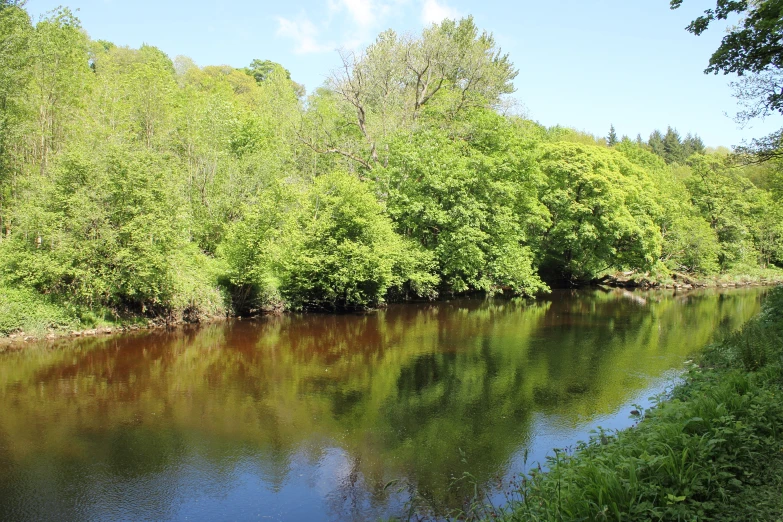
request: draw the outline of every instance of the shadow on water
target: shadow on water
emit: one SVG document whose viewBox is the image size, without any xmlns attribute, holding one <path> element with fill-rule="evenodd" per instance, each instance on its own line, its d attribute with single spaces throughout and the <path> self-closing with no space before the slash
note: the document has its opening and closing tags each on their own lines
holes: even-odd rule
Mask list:
<svg viewBox="0 0 783 522">
<path fill-rule="evenodd" d="M 363 520 L 403 513 L 412 494 L 437 513 L 460 507 L 474 485 L 453 481 L 468 472 L 482 489 L 496 495 L 498 481 L 521 470 L 520 454 L 527 449 L 539 460 L 554 446 L 573 443 L 599 422 L 614 428 L 628 425 L 630 404 L 651 392 L 716 335 L 736 328 L 758 311 L 764 290 L 706 291 L 679 295 L 663 292 L 632 293 L 624 290 L 558 291 L 538 301 L 466 300 L 417 305 L 396 305 L 370 315 L 283 316 L 119 337 L 86 339 L 0 355 L 0 520 L 198 519 L 267 517 L 276 520 Z"/>
</svg>

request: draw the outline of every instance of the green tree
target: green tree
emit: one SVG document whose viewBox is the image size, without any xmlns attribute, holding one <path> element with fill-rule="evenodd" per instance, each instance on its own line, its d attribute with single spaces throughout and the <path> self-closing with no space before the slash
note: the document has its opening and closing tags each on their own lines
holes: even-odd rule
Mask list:
<svg viewBox="0 0 783 522">
<path fill-rule="evenodd" d="M 32 27 L 28 14 L 22 8 L 22 3 L 3 1 L 0 4 L 0 239 L 10 231 L 9 213 L 11 202 L 15 195 L 18 173 L 20 166 L 14 150 L 19 141 L 23 122 L 27 116 L 24 97 L 30 82 L 29 57 L 29 49 Z"/>
<path fill-rule="evenodd" d="M 610 128 L 609 133 L 607 137 L 607 145 L 611 147 L 615 146 L 618 142 L 617 134 L 613 125 L 611 125 Z"/>
<path fill-rule="evenodd" d="M 512 81 L 518 74 L 507 55 L 501 54 L 492 35 L 477 28 L 471 16 L 456 22 L 449 19 L 424 30 L 420 37 L 400 36 L 390 30 L 383 33 L 362 54 L 342 53 L 342 67 L 333 74 L 327 83 L 328 93 L 318 94 L 328 98 L 332 122 L 324 122 L 325 116 L 316 109 L 328 106 L 316 101 L 312 105 L 315 109 L 308 120 L 312 128 L 299 136 L 316 153 L 341 155 L 366 170 L 389 162 L 387 140 L 401 130 L 413 130 L 423 116 L 452 121 L 477 108 L 493 107 L 503 95 L 514 91 Z M 335 133 L 333 129 L 349 129 L 342 133 Z"/>
<path fill-rule="evenodd" d="M 661 209 L 656 219 L 663 240 L 660 260 L 667 269 L 672 270 L 711 274 L 719 271 L 718 257 L 720 250 L 717 235 L 690 200 L 690 194 L 683 180 L 672 171 L 662 158 L 654 154 L 646 147 L 628 143 L 621 143 L 617 148 L 627 159 L 648 173 L 655 187 L 655 198 Z"/>
<path fill-rule="evenodd" d="M 279 284 L 280 294 L 295 308 L 309 308 L 333 310 L 362 308 L 381 304 L 390 288 L 402 289 L 405 285 L 417 295 L 432 296 L 437 279 L 432 273 L 432 257 L 395 233 L 391 222 L 383 213 L 383 209 L 367 185 L 350 174 L 336 172 L 319 177 L 300 201 L 300 206 L 293 219 L 289 220 L 280 239 L 279 253 L 272 262 Z"/>
<path fill-rule="evenodd" d="M 654 189 L 646 173 L 629 162 L 618 152 L 591 146 L 558 143 L 544 146 L 538 163 L 546 177 L 546 185 L 541 195 L 541 201 L 547 208 L 552 220 L 543 237 L 542 269 L 550 277 L 575 282 L 590 280 L 604 270 L 616 268 L 650 269 L 661 254 L 661 236 L 654 219 L 660 212 L 653 195 Z"/>
<path fill-rule="evenodd" d="M 705 154 L 705 147 L 701 138 L 697 135 L 693 135 L 690 133 L 688 133 L 682 143 L 683 147 L 683 155 L 685 159 L 689 158 L 693 154 Z"/>
<path fill-rule="evenodd" d="M 29 132 L 28 146 L 39 167 L 41 174 L 45 174 L 51 153 L 59 149 L 66 139 L 68 130 L 74 130 L 72 118 L 84 92 L 89 89 L 92 77 L 88 61 L 87 37 L 82 30 L 80 22 L 68 8 L 59 8 L 37 23 L 30 39 L 30 53 L 32 82 L 28 100 L 37 118 Z"/>
<path fill-rule="evenodd" d="M 388 167 L 374 170 L 378 193 L 384 197 L 389 213 L 401 234 L 415 239 L 437 259 L 445 290 L 452 292 L 476 290 L 495 292 L 507 289 L 513 293 L 531 295 L 545 287 L 536 273 L 534 250 L 547 221 L 546 211 L 536 199 L 540 178 L 535 170 L 532 150 L 519 141 L 516 128 L 489 112 L 480 112 L 470 131 L 475 136 L 472 146 L 437 129 L 421 131 L 412 136 L 403 133 L 390 142 L 391 158 Z"/>
<path fill-rule="evenodd" d="M 687 157 L 680 137 L 678 132 L 670 126 L 669 126 L 666 133 L 663 138 L 663 156 L 667 163 L 683 163 Z"/>
<path fill-rule="evenodd" d="M 254 59 L 248 67 L 244 69 L 245 73 L 253 77 L 259 83 L 266 81 L 273 73 L 284 74 L 286 79 L 291 81 L 298 98 L 304 97 L 305 91 L 304 86 L 292 81 L 290 72 L 281 65 L 275 62 L 268 60 L 264 60 Z"/>
<path fill-rule="evenodd" d="M 741 79 L 735 85 L 735 94 L 747 109 L 738 114 L 738 120 L 742 121 L 776 112 L 783 113 L 783 92 L 780 88 L 781 67 L 783 63 L 783 43 L 780 38 L 783 33 L 783 3 L 779 0 L 718 0 L 714 9 L 709 8 L 686 27 L 688 31 L 698 36 L 708 29 L 716 20 L 725 20 L 732 15 L 739 15 L 743 17 L 741 21 L 728 29 L 719 46 L 712 55 L 705 73 L 737 74 Z M 754 139 L 749 146 L 738 147 L 738 152 L 752 154 L 762 161 L 779 156 L 783 135 L 782 129 L 764 138 Z M 671 9 L 678 9 L 682 4 L 683 0 L 670 0 Z"/>
<path fill-rule="evenodd" d="M 752 225 L 764 209 L 764 193 L 758 189 L 747 179 L 734 170 L 726 167 L 720 159 L 715 157 L 695 155 L 689 161 L 692 173 L 685 181 L 694 204 L 716 233 L 720 244 L 719 261 L 722 269 L 727 270 L 739 265 L 752 266 L 757 265 L 759 252 L 754 243 Z"/>
<path fill-rule="evenodd" d="M 654 154 L 664 158 L 666 154 L 664 146 L 663 137 L 659 130 L 654 130 L 651 134 L 648 140 L 648 144 Z"/>
</svg>

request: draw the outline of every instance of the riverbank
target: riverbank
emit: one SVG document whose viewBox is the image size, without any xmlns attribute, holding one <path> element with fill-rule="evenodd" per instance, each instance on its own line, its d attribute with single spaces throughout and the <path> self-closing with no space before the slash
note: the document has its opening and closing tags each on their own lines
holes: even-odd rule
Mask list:
<svg viewBox="0 0 783 522">
<path fill-rule="evenodd" d="M 721 520 L 780 520 L 783 514 L 783 405 L 780 398 L 783 394 L 783 287 L 770 293 L 760 314 L 735 333 L 708 348 L 689 372 L 684 383 L 655 407 L 645 412 L 637 411 L 640 421 L 632 428 L 613 434 L 600 432 L 588 442 L 580 444 L 574 453 L 558 451 L 548 462 L 548 471 L 533 471 L 515 483 L 510 503 L 500 511 L 490 508 L 482 511 L 488 519 L 509 521 L 524 520 L 685 520 L 698 519 Z"/>
<path fill-rule="evenodd" d="M 52 299 L 27 289 L 16 289 L 0 286 L 0 350 L 36 341 L 108 335 L 134 331 L 156 329 L 192 323 L 206 323 L 227 319 L 227 314 L 198 315 L 174 314 L 163 316 L 148 317 L 138 314 L 115 315 L 108 310 L 100 308 L 92 309 Z"/>
<path fill-rule="evenodd" d="M 210 323 L 240 316 L 230 313 L 230 307 L 219 308 L 222 313 L 190 315 L 184 313 L 154 316 L 127 314 L 119 317 L 104 309 L 95 310 L 51 300 L 31 290 L 22 290 L 0 287 L 0 350 L 32 342 L 105 335 L 142 330 L 157 329 L 187 324 Z M 649 274 L 620 272 L 605 276 L 588 286 L 600 286 L 638 290 L 673 290 L 677 292 L 706 288 L 738 288 L 756 286 L 774 286 L 783 284 L 783 272 L 769 270 L 751 275 L 745 274 L 725 274 L 713 277 L 674 274 L 668 279 L 650 278 Z M 262 312 L 258 315 L 286 313 L 284 307 L 279 304 Z"/>
<path fill-rule="evenodd" d="M 783 271 L 779 269 L 757 269 L 751 272 L 727 273 L 716 275 L 690 274 L 671 272 L 664 275 L 636 272 L 637 271 L 608 273 L 594 280 L 593 284 L 613 287 L 649 289 L 655 288 L 688 290 L 695 288 L 726 288 L 756 286 L 774 286 L 783 284 Z"/>
</svg>

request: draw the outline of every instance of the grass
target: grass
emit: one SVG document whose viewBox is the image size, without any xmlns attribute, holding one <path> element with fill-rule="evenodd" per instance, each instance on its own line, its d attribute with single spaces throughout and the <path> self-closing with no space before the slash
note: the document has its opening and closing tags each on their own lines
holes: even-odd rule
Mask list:
<svg viewBox="0 0 783 522">
<path fill-rule="evenodd" d="M 108 309 L 101 307 L 90 308 L 72 303 L 57 296 L 48 296 L 27 288 L 10 288 L 0 284 L 0 338 L 14 334 L 39 338 L 51 333 L 61 333 L 73 330 L 81 330 L 108 326 L 115 327 L 120 325 L 147 324 L 143 317 L 117 317 Z"/>
<path fill-rule="evenodd" d="M 685 382 L 669 397 L 641 415 L 641 420 L 635 427 L 612 434 L 601 432 L 569 454 L 557 451 L 547 464 L 548 471 L 534 471 L 519 478 L 507 507 L 472 509 L 475 518 L 510 521 L 535 520 L 571 521 L 584 520 L 748 520 L 783 521 L 783 288 L 776 288 L 770 294 L 760 315 L 745 325 L 740 331 L 709 347 L 688 375 Z"/>
<path fill-rule="evenodd" d="M 104 305 L 96 304 L 89 306 L 75 302 L 66 295 L 44 295 L 31 288 L 11 287 L 0 282 L 0 338 L 14 334 L 39 338 L 51 333 L 98 328 L 139 325 L 147 325 L 150 319 L 173 321 L 197 321 L 225 316 L 229 313 L 227 292 L 218 282 L 218 277 L 223 269 L 218 262 L 201 255 L 186 251 L 175 257 L 171 294 L 169 298 L 167 315 L 159 317 L 130 310 L 113 310 Z"/>
<path fill-rule="evenodd" d="M 64 329 L 77 327 L 80 322 L 78 317 L 61 305 L 30 289 L 16 289 L 0 286 L 0 335 L 9 335 L 14 333 L 23 332 L 35 336 L 39 336 L 53 329 Z"/>
</svg>

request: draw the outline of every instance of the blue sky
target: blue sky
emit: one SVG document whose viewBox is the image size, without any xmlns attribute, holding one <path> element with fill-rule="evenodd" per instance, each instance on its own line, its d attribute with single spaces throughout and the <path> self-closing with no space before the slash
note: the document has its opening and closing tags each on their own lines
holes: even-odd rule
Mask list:
<svg viewBox="0 0 783 522">
<path fill-rule="evenodd" d="M 719 25 L 697 38 L 682 29 L 702 10 L 715 4 L 713 0 L 686 0 L 680 10 L 670 11 L 667 0 L 568 0 L 507 2 L 494 0 L 318 0 L 278 2 L 236 0 L 232 2 L 145 0 L 28 0 L 27 9 L 35 18 L 63 3 L 77 12 L 90 37 L 133 47 L 146 43 L 158 47 L 171 56 L 187 55 L 200 65 L 227 64 L 241 68 L 255 58 L 270 59 L 283 64 L 311 93 L 339 63 L 337 48 L 359 49 L 371 42 L 380 31 L 391 28 L 399 32 L 418 32 L 427 25 L 445 18 L 473 15 L 478 26 L 491 32 L 519 70 L 514 97 L 524 106 L 526 115 L 546 125 L 560 124 L 604 136 L 612 123 L 620 134 L 648 136 L 653 129 L 672 125 L 682 133 L 697 132 L 709 146 L 738 144 L 745 139 L 761 136 L 783 126 L 780 117 L 772 117 L 742 129 L 731 118 L 738 108 L 727 83 L 733 78 L 702 74 L 724 31 Z"/>
</svg>

